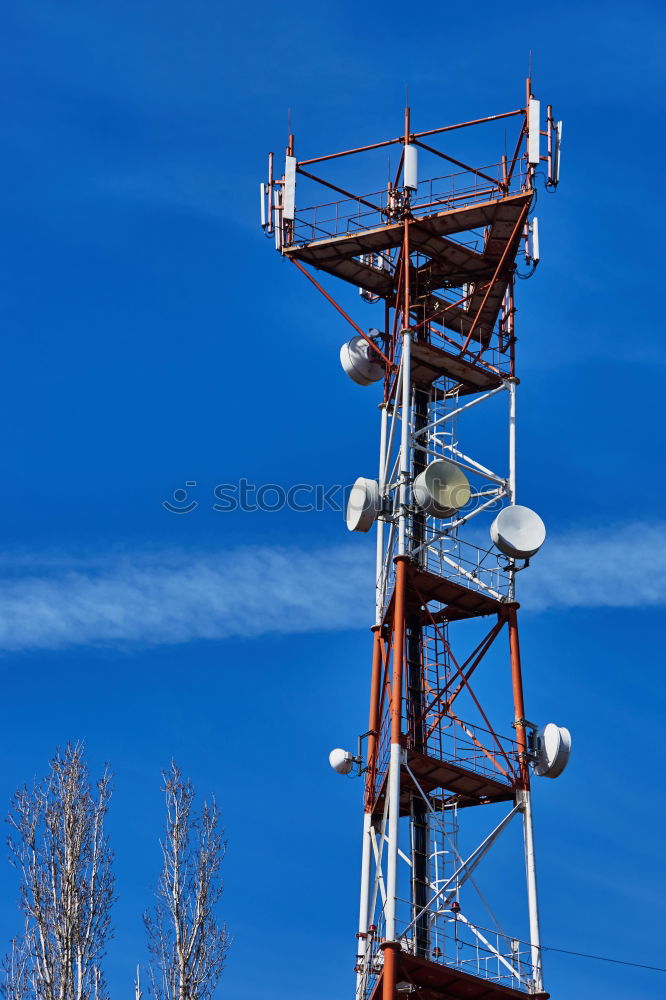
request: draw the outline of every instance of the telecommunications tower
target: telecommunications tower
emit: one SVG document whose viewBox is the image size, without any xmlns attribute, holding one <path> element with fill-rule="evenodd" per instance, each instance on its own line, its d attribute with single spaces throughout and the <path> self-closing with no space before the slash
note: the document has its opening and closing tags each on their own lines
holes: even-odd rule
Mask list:
<svg viewBox="0 0 666 1000">
<path fill-rule="evenodd" d="M 339 353 L 343 370 L 358 385 L 381 388 L 378 475 L 357 479 L 349 498 L 347 525 L 351 531 L 376 531 L 376 618 L 374 623 L 368 731 L 360 738 L 358 754 L 335 749 L 329 760 L 336 771 L 365 775 L 355 1000 L 544 997 L 530 784 L 533 775 L 557 777 L 569 760 L 569 731 L 552 723 L 538 728 L 525 716 L 515 580 L 546 540 L 544 524 L 534 511 L 516 502 L 516 284 L 534 272 L 539 262 L 538 222 L 533 213 L 538 183 L 551 194 L 558 185 L 562 126 L 535 98 L 528 79 L 524 107 L 476 120 L 414 132 L 408 108 L 401 136 L 338 152 L 298 160 L 292 134 L 279 178 L 270 154 L 267 182 L 261 185 L 262 225 L 280 253 L 310 280 L 355 332 Z M 367 326 L 351 316 L 366 305 L 342 307 L 321 283 L 330 276 L 357 287 L 372 315 Z M 393 174 L 372 193 L 353 194 L 349 177 L 385 176 L 387 158 L 392 156 Z"/>
</svg>

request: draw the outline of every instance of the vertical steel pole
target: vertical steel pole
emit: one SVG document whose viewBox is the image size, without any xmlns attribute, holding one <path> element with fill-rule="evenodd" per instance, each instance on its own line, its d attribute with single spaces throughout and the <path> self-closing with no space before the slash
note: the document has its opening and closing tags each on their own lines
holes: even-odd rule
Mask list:
<svg viewBox="0 0 666 1000">
<path fill-rule="evenodd" d="M 393 666 L 391 690 L 391 740 L 389 774 L 389 799 L 386 890 L 384 963 L 382 1000 L 395 1000 L 396 951 L 400 950 L 396 938 L 396 910 L 398 875 L 397 870 L 399 839 L 401 744 L 402 722 L 402 695 L 405 625 L 405 601 L 407 558 L 400 554 L 396 559 L 396 573 L 393 632 Z"/>
<path fill-rule="evenodd" d="M 509 491 L 511 504 L 516 504 L 516 380 L 512 378 L 508 381 L 509 401 Z"/>
<path fill-rule="evenodd" d="M 372 817 L 371 812 L 366 809 L 364 813 L 363 830 L 361 884 L 357 954 L 356 996 L 357 1000 L 363 1000 L 364 986 L 366 979 L 366 967 L 370 957 L 367 938 L 371 872 L 371 835 Z"/>
<path fill-rule="evenodd" d="M 512 505 L 516 503 L 516 379 L 512 377 L 508 381 L 509 402 L 509 501 Z M 515 589 L 516 585 L 515 560 L 510 559 L 509 598 L 512 602 L 516 599 Z"/>
<path fill-rule="evenodd" d="M 405 630 L 405 601 L 407 564 L 407 509 L 409 498 L 411 399 L 411 335 L 409 330 L 408 223 L 405 221 L 405 289 L 404 293 L 401 374 L 401 425 L 398 554 L 396 561 L 393 632 L 393 666 L 391 692 L 391 742 L 389 772 L 389 800 L 385 923 L 385 937 L 382 1000 L 394 1000 L 399 945 L 396 941 L 396 910 L 398 875 L 397 869 L 399 841 L 401 745 L 402 723 L 402 694 Z"/>
<path fill-rule="evenodd" d="M 274 154 L 270 151 L 268 159 L 268 192 L 267 196 L 268 218 L 267 232 L 272 235 L 273 231 L 273 198 L 274 176 Z"/>
<path fill-rule="evenodd" d="M 381 624 L 383 609 L 385 584 L 384 575 L 384 522 L 380 516 L 376 523 L 376 625 Z M 378 478 L 381 498 L 383 501 L 383 489 L 385 484 L 387 459 L 386 450 L 388 415 L 388 408 L 385 401 L 380 406 L 381 413 L 380 434 L 380 448 Z"/>
<path fill-rule="evenodd" d="M 398 542 L 398 554 L 402 556 L 406 551 L 407 509 L 409 498 L 410 450 L 411 386 L 411 337 L 408 329 L 404 329 L 402 337 L 401 382 L 402 391 L 401 418 L 400 471 L 400 481 L 399 500 L 400 504 Z"/>
<path fill-rule="evenodd" d="M 373 654 L 370 699 L 368 749 L 363 830 L 361 883 L 359 917 L 357 963 L 357 1000 L 362 1000 L 365 980 L 365 964 L 369 958 L 367 935 L 369 923 L 369 908 L 372 854 L 371 832 L 379 723 L 379 707 L 382 667 L 382 638 L 380 624 L 373 626 Z"/>
<path fill-rule="evenodd" d="M 384 521 L 378 518 L 376 530 L 376 621 L 373 629 L 374 637 L 370 702 L 368 750 L 363 831 L 361 884 L 358 937 L 357 1000 L 362 1000 L 365 982 L 364 967 L 369 957 L 367 937 L 370 916 L 369 909 L 371 878 L 372 852 L 371 836 L 373 799 L 379 726 L 379 704 L 382 664 L 382 640 L 381 631 L 384 595 L 383 569 L 384 565 Z M 383 402 L 380 407 L 380 447 L 378 469 L 378 480 L 381 490 L 385 482 L 387 457 L 386 452 L 388 413 L 387 403 Z"/>
<path fill-rule="evenodd" d="M 514 703 L 515 725 L 520 761 L 520 794 L 522 802 L 527 890 L 530 931 L 531 959 L 535 992 L 541 992 L 543 988 L 540 934 L 535 853 L 530 791 L 529 767 L 527 757 L 527 745 L 521 663 L 516 610 L 515 605 L 508 608 L 508 620 Z"/>
<path fill-rule="evenodd" d="M 538 905 L 536 867 L 531 800 L 531 794 L 528 788 L 523 794 L 524 813 L 523 811 L 526 868 L 527 878 L 530 931 L 531 957 L 535 992 L 539 993 L 543 991 L 542 956 L 540 938 L 540 926 Z"/>
<path fill-rule="evenodd" d="M 410 356 L 411 340 L 409 330 L 404 330 L 403 335 L 402 358 L 402 396 L 401 419 L 399 549 L 396 565 L 393 634 L 393 669 L 391 699 L 391 749 L 389 779 L 389 836 L 387 872 L 386 939 L 393 942 L 395 934 L 395 901 L 397 893 L 397 873 L 401 748 L 402 683 L 403 661 L 404 657 L 407 511 L 409 480 L 409 445 L 411 384 L 410 373 Z"/>
</svg>

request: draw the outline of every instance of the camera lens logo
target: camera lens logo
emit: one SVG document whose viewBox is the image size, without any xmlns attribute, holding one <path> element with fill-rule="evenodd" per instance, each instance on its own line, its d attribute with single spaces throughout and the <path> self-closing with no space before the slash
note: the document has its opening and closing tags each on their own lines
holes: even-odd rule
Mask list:
<svg viewBox="0 0 666 1000">
<path fill-rule="evenodd" d="M 196 509 L 199 505 L 197 501 L 191 499 L 188 504 L 188 493 L 186 489 L 178 488 L 173 492 L 171 501 L 165 499 L 162 503 L 162 506 L 171 513 L 182 514 L 188 513 Z M 186 481 L 185 487 L 197 487 L 197 481 Z"/>
</svg>

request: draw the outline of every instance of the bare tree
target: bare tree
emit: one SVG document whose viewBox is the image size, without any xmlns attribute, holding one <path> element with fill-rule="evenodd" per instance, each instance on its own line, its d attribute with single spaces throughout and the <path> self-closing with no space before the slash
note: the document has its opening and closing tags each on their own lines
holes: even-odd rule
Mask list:
<svg viewBox="0 0 666 1000">
<path fill-rule="evenodd" d="M 23 936 L 11 940 L 11 949 L 3 962 L 3 971 L 2 992 L 7 1000 L 22 1000 L 34 994 L 31 957 L 34 947 L 34 935 L 27 921 Z"/>
<path fill-rule="evenodd" d="M 216 908 L 222 894 L 221 865 L 226 852 L 226 844 L 219 826 L 219 811 L 216 805 L 205 803 L 200 814 L 194 811 L 195 792 L 189 779 L 183 779 L 180 769 L 172 762 L 170 770 L 163 772 L 166 815 L 165 837 L 162 843 L 163 865 L 156 893 L 157 902 L 153 910 L 144 914 L 151 961 L 151 983 L 158 1000 L 211 1000 L 223 969 L 229 944 L 226 926 L 218 922 Z"/>
<path fill-rule="evenodd" d="M 92 789 L 81 745 L 68 744 L 63 753 L 57 751 L 50 763 L 50 772 L 44 780 L 15 792 L 8 820 L 11 829 L 8 841 L 11 862 L 21 874 L 21 908 L 25 917 L 25 932 L 12 943 L 12 951 L 5 961 L 4 992 L 8 1000 L 105 1000 L 107 993 L 100 966 L 111 931 L 110 912 L 114 897 L 113 857 L 104 826 L 111 793 L 110 776 L 107 768 Z"/>
</svg>

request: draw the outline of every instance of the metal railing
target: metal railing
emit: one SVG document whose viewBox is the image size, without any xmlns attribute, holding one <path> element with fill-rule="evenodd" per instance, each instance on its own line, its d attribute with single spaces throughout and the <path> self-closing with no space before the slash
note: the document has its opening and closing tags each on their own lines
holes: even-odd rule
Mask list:
<svg viewBox="0 0 666 1000">
<path fill-rule="evenodd" d="M 453 582 L 464 589 L 476 592 L 498 602 L 506 602 L 510 599 L 511 585 L 511 575 L 507 558 L 492 548 L 484 549 L 453 534 L 447 534 L 442 530 L 435 532 L 429 529 L 423 542 L 415 538 L 408 526 L 409 553 L 414 565 L 444 580 Z M 384 613 L 387 608 L 393 592 L 395 581 L 395 567 L 393 559 L 397 551 L 397 536 L 385 560 Z"/>
<path fill-rule="evenodd" d="M 429 952 L 424 956 L 429 960 L 464 973 L 507 987 L 524 992 L 530 991 L 533 979 L 530 948 L 525 942 L 507 937 L 496 929 L 488 929 L 474 924 L 463 916 L 446 909 L 429 914 Z M 415 945 L 413 931 L 400 939 L 403 950 L 413 953 Z"/>
<path fill-rule="evenodd" d="M 448 909 L 443 909 L 428 915 L 428 953 L 421 956 L 429 961 L 490 982 L 528 994 L 533 991 L 534 971 L 531 961 L 531 949 L 526 942 L 505 935 L 496 929 L 481 927 Z M 361 973 L 361 996 L 366 1000 L 370 997 L 383 968 L 384 954 L 381 945 L 384 938 L 383 914 L 359 946 L 358 952 L 362 957 L 356 969 Z M 398 936 L 402 952 L 415 955 L 416 949 L 413 930 L 402 934 L 398 925 Z M 410 912 L 409 900 L 398 900 L 405 912 Z M 408 927 L 406 920 L 401 926 Z"/>
<path fill-rule="evenodd" d="M 484 549 L 453 534 L 446 534 L 442 531 L 427 533 L 424 542 L 419 544 L 416 556 L 420 567 L 443 579 L 452 580 L 461 586 L 471 590 L 475 590 L 499 601 L 508 600 L 510 588 L 510 576 L 506 557 L 492 548 Z"/>
<path fill-rule="evenodd" d="M 444 713 L 442 704 L 433 698 L 422 724 L 417 728 L 426 730 L 423 741 L 413 734 L 416 727 L 410 727 L 411 735 L 408 739 L 408 749 L 415 749 L 431 758 L 450 763 L 456 767 L 493 780 L 512 788 L 517 774 L 519 747 L 513 739 L 501 736 L 485 728 L 452 718 Z"/>
<path fill-rule="evenodd" d="M 318 240 L 341 236 L 350 236 L 363 231 L 399 221 L 401 216 L 402 196 L 400 190 L 387 188 L 361 195 L 297 208 L 292 237 L 287 246 L 306 244 Z M 515 171 L 508 190 L 502 186 L 502 163 L 494 163 L 477 168 L 489 176 L 498 175 L 495 185 L 472 170 L 461 170 L 419 182 L 419 194 L 410 199 L 410 208 L 413 215 L 429 215 L 471 205 L 478 202 L 498 199 L 520 191 L 524 188 L 526 177 L 522 163 Z"/>
<path fill-rule="evenodd" d="M 461 719 L 455 719 L 445 713 L 442 704 L 434 695 L 426 709 L 424 720 L 415 727 L 408 718 L 410 706 L 403 700 L 403 729 L 407 733 L 406 747 L 482 778 L 486 778 L 503 785 L 508 789 L 513 789 L 518 772 L 519 748 L 515 740 L 498 734 L 478 725 L 469 723 Z M 387 776 L 390 760 L 390 716 L 387 711 L 382 721 L 378 744 L 374 780 L 374 800 L 379 794 Z M 425 732 L 425 737 L 415 736 L 415 731 Z"/>
<path fill-rule="evenodd" d="M 441 330 L 437 325 L 441 320 L 433 319 L 428 326 L 428 343 L 441 350 L 492 374 L 503 376 L 509 375 L 511 371 L 510 340 L 504 329 L 505 325 L 500 316 L 495 327 L 482 346 L 478 340 L 473 340 L 467 349 L 462 353 L 466 338 L 465 330 L 458 330 L 442 325 Z M 454 292 L 439 290 L 436 297 L 446 305 L 455 306 L 459 300 Z M 442 316 L 441 310 L 438 316 Z"/>
</svg>

